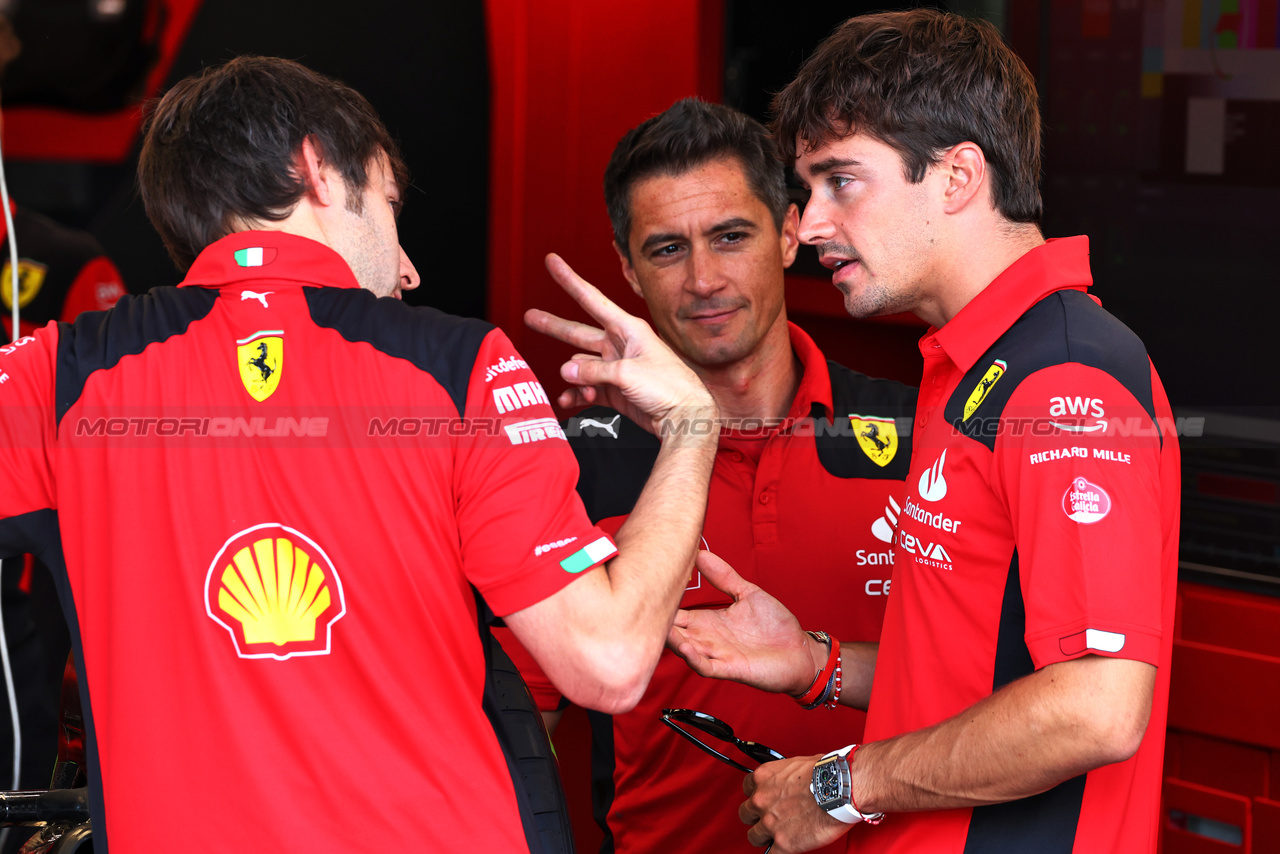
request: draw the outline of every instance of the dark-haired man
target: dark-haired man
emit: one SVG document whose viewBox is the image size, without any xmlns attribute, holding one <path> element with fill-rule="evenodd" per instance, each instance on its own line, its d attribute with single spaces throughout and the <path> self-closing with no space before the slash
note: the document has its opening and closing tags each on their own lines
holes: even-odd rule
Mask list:
<svg viewBox="0 0 1280 854">
<path fill-rule="evenodd" d="M 711 390 L 724 418 L 703 531 L 703 544 L 794 605 L 807 625 L 843 642 L 877 640 L 891 581 L 890 522 L 899 507 L 910 453 L 909 426 L 914 391 L 898 383 L 871 379 L 825 359 L 810 337 L 786 318 L 783 275 L 797 253 L 798 212 L 786 195 L 784 169 L 762 124 L 730 108 L 687 98 L 628 132 L 617 144 L 605 173 L 605 196 L 624 277 L 646 302 L 656 329 Z M 591 713 L 596 814 L 606 835 L 604 850 L 630 854 L 658 851 L 726 851 L 741 846 L 740 831 L 728 813 L 741 799 L 741 776 L 657 724 L 664 708 L 685 708 L 707 713 L 730 723 L 740 737 L 758 740 L 787 755 L 811 753 L 845 734 L 861 732 L 863 714 L 847 709 L 803 709 L 794 698 L 701 678 L 670 653 L 662 657 L 646 694 L 634 710 L 624 714 Z M 567 432 L 581 469 L 578 490 L 592 520 L 609 532 L 626 522 L 659 453 L 657 439 L 612 409 L 592 408 L 567 421 Z M 682 600 L 682 607 L 722 607 L 730 601 L 693 572 Z M 526 668 L 525 675 L 544 709 L 555 709 L 561 697 L 543 676 Z"/>
<path fill-rule="evenodd" d="M 850 850 L 862 852 L 1150 852 L 1155 851 L 1176 574 L 1180 461 L 1168 401 L 1140 341 L 1085 293 L 1091 282 L 1085 237 L 1046 242 L 1039 231 L 1039 114 L 1032 76 L 990 25 L 920 9 L 851 19 L 821 45 L 775 102 L 775 133 L 811 194 L 799 228 L 801 239 L 816 246 L 851 314 L 862 316 L 910 310 L 933 325 L 920 343 L 925 362 L 906 497 L 895 538 L 895 574 L 881 644 L 842 648 L 846 683 L 841 702 L 868 709 L 865 745 L 767 764 L 748 779 L 740 814 L 755 845 L 774 839 L 774 852 L 804 851 L 832 841 L 864 818 L 872 825 L 849 834 Z M 822 652 L 777 601 L 709 556 L 698 561 L 704 576 L 736 599 L 725 612 L 681 612 L 670 640 L 698 671 L 780 691 L 802 689 Z"/>
<path fill-rule="evenodd" d="M 0 350 L 0 553 L 33 552 L 55 570 L 74 633 L 86 721 L 95 850 L 142 851 L 167 838 L 192 851 L 384 851 L 389 834 L 439 851 L 543 851 L 517 793 L 489 694 L 479 622 L 491 606 L 577 703 L 619 712 L 636 702 L 658 657 L 696 548 L 717 430 L 670 430 L 683 421 L 716 424 L 715 400 L 643 324 L 621 312 L 554 257 L 548 267 L 606 331 L 535 313 L 531 322 L 587 352 L 562 369 L 573 398 L 610 400 L 664 437 L 660 458 L 630 525 L 611 538 L 589 522 L 575 493 L 576 467 L 541 386 L 499 329 L 389 299 L 418 284 L 418 274 L 399 247 L 394 219 L 407 178 L 395 146 L 368 102 L 355 91 L 287 60 L 241 57 L 176 84 L 150 116 L 138 174 L 148 214 L 187 278 L 71 324 L 51 325 Z M 158 803 L 171 785 L 182 786 L 182 804 Z"/>
</svg>

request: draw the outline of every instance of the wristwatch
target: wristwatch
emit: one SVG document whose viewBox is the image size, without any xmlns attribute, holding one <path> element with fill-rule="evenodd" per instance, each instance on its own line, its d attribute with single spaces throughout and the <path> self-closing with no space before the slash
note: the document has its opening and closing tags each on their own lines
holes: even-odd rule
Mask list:
<svg viewBox="0 0 1280 854">
<path fill-rule="evenodd" d="M 884 813 L 863 814 L 857 810 L 852 798 L 850 766 L 847 758 L 859 745 L 853 744 L 827 754 L 814 767 L 810 788 L 819 807 L 838 820 L 847 824 L 852 824 L 864 821 L 873 825 L 883 820 Z"/>
</svg>

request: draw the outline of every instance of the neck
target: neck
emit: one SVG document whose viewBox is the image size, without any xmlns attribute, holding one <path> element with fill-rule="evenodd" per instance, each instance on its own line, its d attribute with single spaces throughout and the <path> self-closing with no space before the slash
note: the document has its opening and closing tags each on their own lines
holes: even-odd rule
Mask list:
<svg viewBox="0 0 1280 854">
<path fill-rule="evenodd" d="M 914 311 L 920 318 L 935 327 L 942 327 L 954 317 L 975 297 L 1019 258 L 1045 242 L 1038 226 L 1031 223 L 1010 223 L 1001 218 L 997 223 L 961 232 L 953 244 L 954 250 L 946 254 L 947 261 L 934 279 L 938 284 L 932 291 L 932 296 L 922 301 Z"/>
<path fill-rule="evenodd" d="M 784 315 L 756 351 L 744 358 L 727 365 L 709 367 L 691 365 L 717 402 L 722 418 L 728 421 L 750 418 L 781 419 L 787 415 L 798 389 L 803 370 L 800 362 L 791 349 L 788 329 Z"/>
</svg>

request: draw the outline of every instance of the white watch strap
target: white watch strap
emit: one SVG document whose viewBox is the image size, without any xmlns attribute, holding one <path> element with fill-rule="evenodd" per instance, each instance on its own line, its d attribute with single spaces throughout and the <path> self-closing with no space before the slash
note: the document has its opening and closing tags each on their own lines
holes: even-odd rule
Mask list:
<svg viewBox="0 0 1280 854">
<path fill-rule="evenodd" d="M 826 811 L 829 815 L 846 824 L 855 824 L 867 820 L 868 818 L 877 819 L 883 817 L 878 814 L 869 817 L 861 813 L 850 804 L 844 804 Z M 842 758 L 847 756 L 858 744 L 851 744 L 823 755 L 823 759 L 838 756 Z M 813 788 L 811 783 L 810 789 L 812 793 Z"/>
<path fill-rule="evenodd" d="M 827 810 L 827 814 L 846 824 L 855 824 L 863 821 L 865 817 L 850 805 L 842 805 L 833 809 Z"/>
</svg>

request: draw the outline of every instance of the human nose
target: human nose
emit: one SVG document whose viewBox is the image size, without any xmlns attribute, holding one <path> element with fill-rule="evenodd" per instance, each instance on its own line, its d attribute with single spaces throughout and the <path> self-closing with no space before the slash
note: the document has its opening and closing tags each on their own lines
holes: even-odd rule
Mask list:
<svg viewBox="0 0 1280 854">
<path fill-rule="evenodd" d="M 805 244 L 816 245 L 830 241 L 835 235 L 834 225 L 829 216 L 824 201 L 820 199 L 817 193 L 812 193 L 804 208 L 800 221 L 798 233 L 799 239 Z"/>
<path fill-rule="evenodd" d="M 699 296 L 706 297 L 723 287 L 724 281 L 719 268 L 720 262 L 712 250 L 701 247 L 695 247 L 690 254 L 690 289 Z"/>
<path fill-rule="evenodd" d="M 416 289 L 420 283 L 420 277 L 415 267 L 410 260 L 401 246 L 400 251 L 400 266 L 399 271 L 400 291 Z"/>
</svg>

